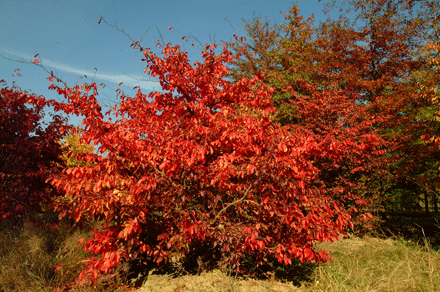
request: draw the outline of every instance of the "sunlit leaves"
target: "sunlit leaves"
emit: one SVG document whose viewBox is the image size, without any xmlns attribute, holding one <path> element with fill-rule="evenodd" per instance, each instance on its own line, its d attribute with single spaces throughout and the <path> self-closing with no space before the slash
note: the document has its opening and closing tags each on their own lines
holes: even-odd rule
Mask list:
<svg viewBox="0 0 440 292">
<path fill-rule="evenodd" d="M 65 169 L 62 174 L 53 176 L 51 183 L 66 195 L 56 206 L 62 217 L 71 216 L 78 222 L 85 220 L 101 220 L 105 223 L 84 246 L 87 251 L 102 257 L 91 259 L 84 274 L 96 279 L 97 273 L 108 273 L 120 263 L 136 257 L 145 262 L 151 260 L 158 264 L 166 262 L 173 253 L 187 254 L 191 246 L 208 242 L 223 252 L 226 262 L 238 272 L 241 259 L 250 253 L 262 259 L 272 255 L 285 264 L 291 264 L 294 259 L 322 261 L 329 260 L 327 255 L 314 249 L 314 242 L 337 240 L 351 224 L 350 207 L 342 204 L 342 199 L 360 199 L 323 177 L 345 163 L 353 170 L 375 154 L 377 142 L 367 130 L 370 125 L 355 122 L 361 113 L 352 114 L 348 109 L 355 108 L 355 103 L 342 93 L 321 93 L 305 81 L 297 82 L 311 96 L 298 96 L 297 107 L 306 123 L 281 125 L 275 121 L 276 110 L 273 105 L 274 88 L 265 84 L 268 77 L 261 72 L 232 82 L 227 78 L 230 72 L 227 66 L 238 57 L 225 46 L 217 52 L 216 45 L 206 45 L 201 53 L 204 62 L 192 63 L 178 45 L 165 44 L 161 56 L 144 47 L 142 61 L 146 64 L 145 72 L 159 80 L 162 90 L 145 94 L 139 89 L 136 95 L 131 97 L 118 90 L 119 103 L 105 115 L 97 101 L 98 91 L 96 84 L 62 88 L 55 85 L 50 86 L 65 98 L 65 103 L 54 103 L 56 110 L 84 116 L 81 143 L 93 143 L 99 150 L 72 156 L 79 160 L 76 165 Z M 296 96 L 297 87 L 285 86 L 289 94 Z M 344 111 L 348 112 L 341 121 L 336 117 Z M 106 118 L 112 113 L 118 118 L 112 120 Z"/>
</svg>

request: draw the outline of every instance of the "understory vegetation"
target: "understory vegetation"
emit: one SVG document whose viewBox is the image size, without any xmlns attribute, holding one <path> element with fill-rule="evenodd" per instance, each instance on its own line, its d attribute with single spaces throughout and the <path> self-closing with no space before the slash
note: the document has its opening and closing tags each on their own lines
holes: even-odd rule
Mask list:
<svg viewBox="0 0 440 292">
<path fill-rule="evenodd" d="M 274 267 L 263 277 L 245 277 L 232 273 L 226 266 L 219 264 L 212 266 L 199 260 L 196 265 L 188 264 L 192 259 L 183 259 L 160 269 L 151 269 L 144 278 L 134 274 L 128 278 L 127 269 L 121 268 L 118 272 L 119 276 L 108 279 L 102 278 L 93 284 L 72 285 L 84 267 L 82 261 L 87 260 L 87 253 L 80 249 L 79 239 L 92 237 L 88 228 L 73 230 L 62 224 L 58 228 L 50 229 L 38 223 L 26 223 L 21 230 L 11 230 L 3 226 L 0 235 L 0 291 L 51 291 L 67 288 L 71 291 L 135 291 L 144 292 L 167 291 L 223 291 L 227 292 L 242 291 L 390 291 L 438 291 L 440 287 L 440 246 L 431 244 L 432 237 L 427 238 L 419 237 L 406 238 L 397 235 L 369 234 L 362 237 L 352 235 L 333 243 L 319 243 L 318 247 L 330 251 L 332 261 L 322 264 L 297 262 L 290 266 L 282 266 L 273 261 Z M 63 266 L 55 272 L 58 265 Z"/>
</svg>

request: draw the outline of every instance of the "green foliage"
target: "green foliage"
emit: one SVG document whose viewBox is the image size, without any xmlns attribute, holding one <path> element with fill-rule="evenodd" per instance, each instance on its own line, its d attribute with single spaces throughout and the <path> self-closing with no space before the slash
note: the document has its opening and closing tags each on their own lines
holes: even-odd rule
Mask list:
<svg viewBox="0 0 440 292">
<path fill-rule="evenodd" d="M 232 47 L 237 51 L 244 51 L 240 58 L 233 63 L 231 67 L 230 76 L 235 80 L 245 77 L 250 79 L 260 71 L 266 75 L 265 83 L 275 89 L 272 99 L 274 106 L 278 109 L 275 115 L 275 120 L 282 125 L 301 123 L 301 117 L 297 112 L 297 108 L 288 101 L 296 98 L 287 88 L 294 88 L 296 95 L 311 95 L 311 90 L 304 84 L 309 83 L 319 88 L 319 82 L 313 79 L 315 65 L 314 56 L 317 48 L 313 36 L 313 17 L 306 20 L 299 13 L 297 6 L 293 6 L 288 13 L 284 14 L 286 22 L 279 25 L 272 25 L 268 20 L 263 21 L 261 17 L 255 17 L 253 21 L 245 26 L 249 42 L 235 42 Z"/>
<path fill-rule="evenodd" d="M 70 132 L 64 139 L 61 143 L 63 151 L 62 159 L 67 167 L 71 168 L 76 166 L 81 167 L 85 166 L 90 164 L 77 157 L 79 156 L 92 153 L 96 150 L 92 144 L 81 141 L 81 133 L 80 129 L 76 129 Z"/>
</svg>

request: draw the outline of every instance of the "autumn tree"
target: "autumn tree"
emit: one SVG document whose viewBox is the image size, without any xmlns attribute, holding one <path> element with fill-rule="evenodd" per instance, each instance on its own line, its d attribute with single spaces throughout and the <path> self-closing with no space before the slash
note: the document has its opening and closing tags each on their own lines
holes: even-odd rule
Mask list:
<svg viewBox="0 0 440 292">
<path fill-rule="evenodd" d="M 262 22 L 260 17 L 255 19 L 246 26 L 248 37 L 247 42 L 236 42 L 232 45 L 235 51 L 245 50 L 243 55 L 231 65 L 231 76 L 235 81 L 245 76 L 249 78 L 261 70 L 266 76 L 265 82 L 276 90 L 272 96 L 272 105 L 277 108 L 273 120 L 282 125 L 295 125 L 308 129 L 325 139 L 331 134 L 333 143 L 340 143 L 342 149 L 350 146 L 342 146 L 346 142 L 352 143 L 357 139 L 364 139 L 371 134 L 377 144 L 384 144 L 375 134 L 374 125 L 381 121 L 381 117 L 370 115 L 368 106 L 360 106 L 358 102 L 361 93 L 347 90 L 330 83 L 331 64 L 320 58 L 323 53 L 323 39 L 319 37 L 312 17 L 306 20 L 301 16 L 297 6 L 293 6 L 285 15 L 285 23 L 271 26 L 269 22 Z M 320 179 L 329 188 L 337 189 L 342 193 L 355 193 L 364 197 L 369 190 L 366 183 L 373 172 L 381 168 L 384 162 L 380 155 L 366 156 L 359 160 L 354 156 L 334 164 L 329 164 L 329 159 L 327 153 L 321 153 L 313 163 L 321 168 L 331 166 L 325 171 L 321 172 Z M 344 125 L 344 131 L 338 132 L 342 125 Z M 353 165 L 358 165 L 354 172 Z M 323 97 L 316 98 L 317 94 Z M 349 199 L 346 204 L 350 204 Z"/>
<path fill-rule="evenodd" d="M 429 151 L 433 153 L 438 153 L 431 161 L 432 167 L 428 169 L 429 173 L 423 173 L 419 180 L 421 180 L 426 184 L 428 183 L 434 186 L 433 191 L 426 187 L 424 202 L 425 200 L 425 210 L 429 210 L 428 199 L 432 196 L 434 208 L 434 212 L 438 215 L 438 190 L 440 190 L 440 175 L 436 170 L 440 171 L 440 163 L 437 158 L 440 149 L 440 140 L 439 136 L 440 130 L 440 117 L 439 86 L 440 82 L 439 59 L 440 37 L 439 18 L 437 14 L 437 5 L 436 1 L 426 1 L 431 13 L 430 14 L 433 20 L 431 33 L 424 49 L 422 49 L 421 54 L 427 61 L 424 68 L 414 73 L 416 79 L 420 87 L 421 98 L 429 103 L 426 106 L 420 109 L 418 118 L 429 121 L 431 124 L 435 124 L 437 127 L 431 127 L 428 132 L 424 133 L 421 137 L 428 146 Z"/>
<path fill-rule="evenodd" d="M 440 123 L 440 110 L 439 112 L 440 99 L 439 97 L 440 93 L 438 89 L 438 81 L 437 84 L 435 83 L 430 86 L 425 83 L 422 83 L 421 88 L 424 98 L 428 99 L 432 103 L 428 109 L 428 114 L 427 112 L 424 117 Z M 427 49 L 431 52 L 435 52 L 435 57 L 430 59 L 429 64 L 433 70 L 438 80 L 439 76 L 439 69 L 440 61 L 438 56 L 440 55 L 440 42 L 437 42 L 437 44 L 427 44 Z M 438 136 L 440 134 L 432 132 L 427 135 L 423 135 L 422 138 L 426 142 L 430 144 L 435 147 L 440 145 L 440 140 Z M 434 79 L 432 75 L 429 75 L 427 78 L 432 82 Z"/>
<path fill-rule="evenodd" d="M 133 98 L 118 90 L 119 103 L 105 114 L 98 102 L 98 86 L 94 83 L 71 87 L 54 85 L 49 87 L 65 97 L 65 102 L 52 101 L 54 109 L 84 116 L 82 141 L 95 144 L 99 153 L 86 153 L 74 156 L 85 163 L 64 169 L 62 174 L 53 176 L 51 184 L 66 196 L 56 207 L 62 217 L 70 216 L 76 220 L 103 220 L 103 225 L 83 247 L 92 254 L 84 275 L 93 280 L 101 273 L 111 273 L 119 263 L 136 261 L 142 265 L 167 262 L 173 254 L 186 255 L 195 247 L 207 244 L 212 248 L 201 257 L 212 256 L 212 250 L 219 251 L 226 262 L 236 271 L 243 272 L 242 260 L 251 254 L 258 264 L 264 264 L 272 256 L 288 266 L 294 260 L 323 262 L 329 259 L 328 252 L 316 250 L 314 243 L 338 240 L 352 224 L 350 215 L 365 201 L 347 188 L 354 182 L 338 173 L 356 174 L 364 169 L 370 159 L 381 154 L 377 137 L 371 130 L 371 121 L 363 120 L 364 113 L 351 98 L 343 93 L 320 92 L 306 82 L 298 82 L 308 95 L 296 94 L 297 87 L 286 87 L 289 93 L 297 98 L 298 115 L 305 123 L 280 125 L 276 121 L 276 112 L 271 98 L 275 90 L 265 84 L 266 74 L 257 73 L 251 77 L 230 81 L 228 66 L 241 55 L 233 54 L 226 44 L 217 54 L 215 44 L 206 46 L 202 53 L 203 62 L 191 63 L 186 52 L 170 44 L 164 45 L 161 56 L 135 42 L 131 45 L 143 53 L 147 74 L 159 79 L 162 90 L 145 94 L 139 89 Z"/>
<path fill-rule="evenodd" d="M 11 220 L 16 227 L 23 223 L 23 218 L 41 210 L 40 203 L 50 203 L 50 199 L 55 193 L 50 184 L 45 182 L 53 171 L 56 163 L 61 161 L 59 157 L 61 153 L 61 146 L 56 142 L 63 137 L 61 126 L 66 122 L 61 116 L 54 115 L 52 121 L 48 121 L 48 116 L 43 114 L 46 102 L 43 97 L 23 91 L 15 86 L 8 88 L 2 80 L 3 85 L 0 91 L 0 210 L 1 221 Z"/>
<path fill-rule="evenodd" d="M 301 15 L 296 5 L 284 14 L 286 23 L 279 25 L 272 25 L 268 20 L 264 21 L 261 16 L 255 17 L 252 22 L 248 22 L 246 26 L 246 42 L 238 41 L 232 44 L 233 50 L 243 52 L 230 68 L 230 75 L 235 81 L 244 77 L 251 78 L 260 72 L 264 72 L 267 85 L 272 87 L 276 90 L 272 97 L 273 104 L 277 109 L 275 120 L 282 125 L 300 122 L 291 113 L 295 113 L 295 108 L 289 102 L 292 98 L 292 94 L 286 90 L 286 83 L 295 89 L 296 94 L 311 94 L 305 83 L 313 84 L 315 88 L 319 88 L 319 84 L 313 82 L 314 55 L 316 54 L 313 36 L 313 17 L 306 20 Z"/>
<path fill-rule="evenodd" d="M 247 30 L 250 40 L 243 45 L 236 43 L 236 51 L 245 48 L 248 53 L 235 63 L 232 75 L 236 79 L 242 76 L 252 76 L 256 70 L 264 71 L 267 76 L 274 76 L 267 82 L 277 88 L 277 93 L 272 97 L 278 109 L 279 122 L 296 124 L 304 122 L 295 105 L 296 97 L 285 90 L 290 86 L 297 87 L 304 79 L 319 91 L 341 93 L 356 101 L 358 108 L 346 109 L 365 112 L 363 118 L 372 122 L 371 127 L 382 137 L 381 148 L 387 152 L 380 158 L 370 162 L 370 171 L 355 179 L 359 182 L 365 182 L 364 186 L 359 185 L 361 192 L 368 191 L 378 204 L 389 195 L 391 200 L 395 195 L 388 192 L 399 185 L 417 181 L 421 173 L 431 172 L 433 164 L 428 163 L 439 153 L 432 152 L 422 145 L 421 135 L 437 129 L 439 124 L 434 121 L 421 118 L 423 114 L 434 109 L 427 99 L 421 98 L 420 79 L 415 78 L 415 72 L 426 71 L 427 59 L 421 56 L 425 41 L 433 36 L 435 22 L 435 4 L 429 6 L 427 1 L 346 1 L 354 19 L 346 14 L 335 20 L 331 18 L 315 27 L 311 21 L 304 21 L 295 5 L 285 16 L 286 20 L 285 24 L 269 26 L 257 19 L 247 25 Z M 434 192 L 433 185 L 421 184 L 416 191 L 428 188 Z M 309 123 L 312 128 L 316 127 L 325 123 Z M 425 78 L 431 85 L 439 80 Z M 287 102 L 278 103 L 280 99 Z"/>
<path fill-rule="evenodd" d="M 435 7 L 438 7 L 439 1 L 348 1 L 352 10 L 357 14 L 358 24 L 348 21 L 328 21 L 320 26 L 320 31 L 330 45 L 330 51 L 323 49 L 324 64 L 331 64 L 333 74 L 330 81 L 337 80 L 337 84 L 342 84 L 345 89 L 361 93 L 362 102 L 369 104 L 374 115 L 380 114 L 384 120 L 377 126 L 386 142 L 385 146 L 390 165 L 387 169 L 387 175 L 383 175 L 381 179 L 375 180 L 379 195 L 388 199 L 384 205 L 390 209 L 409 209 L 417 207 L 420 193 L 425 193 L 425 210 L 429 213 L 428 198 L 432 196 L 436 207 L 438 178 L 435 171 L 437 167 L 436 158 L 440 153 L 433 148 L 423 147 L 421 136 L 432 131 L 437 132 L 440 124 L 432 118 L 436 110 L 429 99 L 423 97 L 423 88 L 431 88 L 438 83 L 438 74 L 432 67 L 426 55 L 425 43 L 433 41 L 438 33 Z M 395 192 L 396 189 L 411 189 L 414 200 L 407 206 L 408 193 Z M 349 43 L 340 46 L 341 40 L 349 40 Z M 334 58 L 330 57 L 332 51 L 338 52 L 333 54 Z M 350 53 L 357 52 L 357 56 Z"/>
</svg>

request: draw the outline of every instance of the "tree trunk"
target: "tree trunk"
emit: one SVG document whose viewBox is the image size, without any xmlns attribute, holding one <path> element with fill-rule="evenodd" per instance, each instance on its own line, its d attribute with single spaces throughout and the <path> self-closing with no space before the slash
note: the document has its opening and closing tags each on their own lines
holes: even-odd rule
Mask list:
<svg viewBox="0 0 440 292">
<path fill-rule="evenodd" d="M 426 214 L 430 215 L 429 214 L 429 201 L 428 203 L 429 198 L 428 193 L 429 195 L 429 189 L 428 191 L 427 187 L 425 187 L 425 193 L 424 191 L 425 199 L 424 197 L 425 201 L 425 210 Z"/>
</svg>

